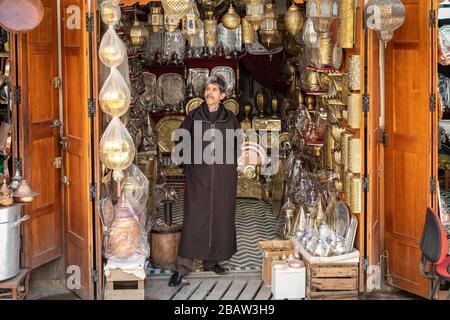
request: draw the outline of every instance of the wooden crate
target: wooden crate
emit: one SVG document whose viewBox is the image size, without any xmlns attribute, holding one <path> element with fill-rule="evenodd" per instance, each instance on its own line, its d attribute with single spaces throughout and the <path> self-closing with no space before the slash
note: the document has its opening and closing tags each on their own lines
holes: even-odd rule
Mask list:
<svg viewBox="0 0 450 320">
<path fill-rule="evenodd" d="M 291 240 L 269 240 L 267 241 L 259 241 L 258 245 L 263 254 L 262 278 L 264 282 L 267 286 L 271 286 L 272 268 L 272 261 L 274 257 L 281 257 L 284 255 L 288 256 L 295 253 L 295 246 Z M 276 249 L 278 251 L 273 251 Z"/>
<path fill-rule="evenodd" d="M 354 300 L 358 299 L 359 275 L 359 263 L 328 263 L 312 264 L 305 261 L 306 267 L 306 288 L 307 298 L 311 300 Z"/>
<path fill-rule="evenodd" d="M 29 286 L 29 269 L 21 269 L 18 275 L 11 279 L 0 282 L 0 300 L 26 300 L 28 296 Z"/>
<path fill-rule="evenodd" d="M 119 269 L 112 269 L 110 274 L 106 279 L 106 286 L 104 298 L 106 300 L 144 300 L 144 280 L 138 278 L 132 274 L 127 273 Z"/>
</svg>

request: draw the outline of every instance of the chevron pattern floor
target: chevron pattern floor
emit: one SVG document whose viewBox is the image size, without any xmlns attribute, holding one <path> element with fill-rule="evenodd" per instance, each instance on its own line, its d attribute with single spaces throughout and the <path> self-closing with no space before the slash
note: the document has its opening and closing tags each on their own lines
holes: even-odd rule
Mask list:
<svg viewBox="0 0 450 320">
<path fill-rule="evenodd" d="M 278 227 L 278 223 L 271 204 L 254 199 L 237 199 L 236 210 L 236 221 L 237 243 L 238 250 L 232 258 L 222 265 L 231 271 L 254 270 L 260 270 L 262 266 L 262 254 L 258 247 L 258 241 L 267 240 L 279 239 L 276 232 Z M 182 224 L 183 218 L 183 195 L 181 191 L 178 201 L 173 206 L 173 223 L 178 224 Z M 172 273 L 172 270 L 160 269 L 156 269 L 149 267 L 149 275 L 165 274 Z M 194 272 L 202 272 L 202 265 L 199 260 L 194 263 Z M 163 211 L 159 210 L 157 218 L 163 218 Z"/>
</svg>

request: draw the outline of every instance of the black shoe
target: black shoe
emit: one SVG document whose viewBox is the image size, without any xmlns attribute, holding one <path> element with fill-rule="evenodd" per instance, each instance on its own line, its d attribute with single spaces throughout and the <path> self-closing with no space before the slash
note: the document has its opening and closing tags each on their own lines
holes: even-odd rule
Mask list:
<svg viewBox="0 0 450 320">
<path fill-rule="evenodd" d="M 169 281 L 169 286 L 172 287 L 179 285 L 181 283 L 183 276 L 177 271 L 175 271 L 172 275 Z"/>
<path fill-rule="evenodd" d="M 222 267 L 218 264 L 214 265 L 213 267 L 204 269 L 204 271 L 213 271 L 215 273 L 221 275 L 219 274 L 224 274 L 229 270 L 227 269 Z"/>
</svg>

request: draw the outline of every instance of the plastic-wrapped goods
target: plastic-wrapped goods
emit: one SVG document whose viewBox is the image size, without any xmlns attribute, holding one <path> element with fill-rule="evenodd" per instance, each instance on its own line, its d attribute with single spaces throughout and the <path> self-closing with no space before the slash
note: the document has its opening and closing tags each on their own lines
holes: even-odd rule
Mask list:
<svg viewBox="0 0 450 320">
<path fill-rule="evenodd" d="M 114 28 L 110 26 L 103 36 L 100 44 L 99 51 L 99 57 L 102 63 L 110 68 L 114 67 L 118 67 L 124 60 L 127 56 L 127 50 L 125 45 L 116 32 Z"/>
<path fill-rule="evenodd" d="M 123 192 L 124 197 L 129 201 L 134 211 L 139 218 L 140 222 L 145 224 L 146 215 L 147 211 L 146 209 L 148 197 L 149 183 L 148 179 L 136 165 L 132 164 L 124 173 L 125 173 Z"/>
<path fill-rule="evenodd" d="M 100 141 L 100 161 L 108 168 L 114 170 L 113 175 L 114 180 L 120 180 L 123 176 L 122 170 L 126 169 L 132 164 L 135 157 L 135 147 L 132 138 L 119 118 L 114 117 L 106 129 Z"/>
<path fill-rule="evenodd" d="M 131 99 L 130 89 L 127 83 L 117 68 L 112 68 L 110 73 L 102 87 L 99 96 L 100 105 L 103 111 L 107 114 L 113 116 L 120 117 L 128 111 Z"/>
<path fill-rule="evenodd" d="M 107 249 L 109 257 L 122 258 L 130 257 L 137 253 L 140 239 L 140 226 L 138 218 L 134 213 L 130 203 L 123 196 L 119 201 L 115 214 L 115 217 L 111 227 Z"/>
<path fill-rule="evenodd" d="M 121 11 L 119 6 L 115 5 L 110 1 L 106 1 L 101 4 L 101 14 L 102 20 L 105 24 L 109 26 L 113 26 L 117 25 L 120 21 L 121 15 Z"/>
</svg>

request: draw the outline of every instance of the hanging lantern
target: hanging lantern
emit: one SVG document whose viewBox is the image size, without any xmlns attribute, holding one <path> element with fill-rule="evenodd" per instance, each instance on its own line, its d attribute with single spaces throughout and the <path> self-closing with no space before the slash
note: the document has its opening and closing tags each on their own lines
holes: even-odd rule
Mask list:
<svg viewBox="0 0 450 320">
<path fill-rule="evenodd" d="M 198 22 L 199 20 L 194 13 L 191 12 L 186 15 L 183 19 L 183 24 L 182 31 L 183 29 L 183 34 L 188 40 L 191 45 L 199 35 L 199 24 Z"/>
<path fill-rule="evenodd" d="M 100 144 L 100 160 L 108 169 L 114 170 L 113 175 L 114 180 L 121 180 L 123 177 L 123 170 L 130 166 L 133 162 L 135 155 L 135 148 L 134 143 L 130 135 L 121 121 L 119 117 L 114 117 L 111 121 L 106 129 L 104 134 L 101 139 Z"/>
<path fill-rule="evenodd" d="M 164 15 L 162 12 L 162 7 L 158 5 L 154 5 L 151 9 L 151 13 L 149 15 L 149 24 L 150 24 L 152 28 L 152 32 L 156 33 L 161 31 L 164 26 Z"/>
<path fill-rule="evenodd" d="M 206 18 L 204 21 L 204 42 L 207 47 L 211 48 L 216 46 L 217 44 L 217 20 L 215 19 L 212 11 L 208 11 L 206 14 Z"/>
<path fill-rule="evenodd" d="M 119 23 L 121 16 L 121 12 L 120 7 L 117 6 L 110 2 L 103 2 L 101 6 L 101 14 L 102 20 L 106 25 L 111 26 L 117 25 Z"/>
<path fill-rule="evenodd" d="M 166 29 L 170 32 L 174 32 L 178 26 L 180 21 L 181 17 L 185 16 L 188 12 L 192 10 L 192 0 L 160 0 L 163 7 L 165 15 L 165 25 Z"/>
<path fill-rule="evenodd" d="M 271 53 L 277 48 L 281 45 L 281 41 L 282 41 L 280 33 L 277 28 L 277 20 L 274 8 L 274 4 L 269 2 L 265 6 L 265 13 L 262 18 L 259 32 L 260 38 L 260 43 Z M 270 53 L 270 58 L 272 56 Z"/>
<path fill-rule="evenodd" d="M 258 31 L 262 17 L 264 14 L 264 5 L 262 1 L 263 0 L 248 0 L 246 8 L 246 12 L 248 20 L 252 23 L 255 32 Z"/>
<path fill-rule="evenodd" d="M 103 64 L 109 67 L 118 67 L 123 61 L 127 53 L 127 50 L 122 40 L 121 40 L 112 26 L 110 26 L 103 36 L 100 44 L 99 51 L 99 57 Z"/>
<path fill-rule="evenodd" d="M 378 32 L 379 39 L 384 42 L 385 46 L 393 38 L 393 32 L 397 29 L 404 23 L 405 15 L 405 8 L 400 0 L 367 0 L 365 8 L 365 19 L 367 27 Z"/>
<path fill-rule="evenodd" d="M 111 116 L 115 116 L 119 117 L 126 113 L 128 109 L 131 100 L 130 91 L 128 85 L 121 74 L 116 68 L 112 68 L 110 73 L 103 86 L 99 94 L 99 99 L 100 105 L 103 111 Z"/>
<path fill-rule="evenodd" d="M 295 37 L 300 31 L 302 27 L 303 23 L 303 17 L 298 7 L 294 4 L 292 4 L 288 9 L 284 19 L 285 24 L 286 28 L 291 35 Z"/>
<path fill-rule="evenodd" d="M 241 21 L 240 17 L 235 11 L 233 7 L 231 2 L 230 1 L 230 6 L 227 13 L 223 16 L 222 21 L 223 24 L 225 28 L 232 30 L 233 30 L 239 27 Z"/>
<path fill-rule="evenodd" d="M 130 30 L 130 35 L 131 41 L 133 46 L 141 46 L 144 42 L 148 35 L 148 32 L 146 28 L 142 25 L 141 24 L 137 18 L 135 14 L 135 18 L 132 26 Z"/>
<path fill-rule="evenodd" d="M 338 2 L 335 0 L 308 0 L 306 8 L 306 17 L 311 19 L 313 21 L 315 30 L 320 33 L 328 31 L 332 22 L 335 17 L 333 10 L 334 2 Z"/>
</svg>

